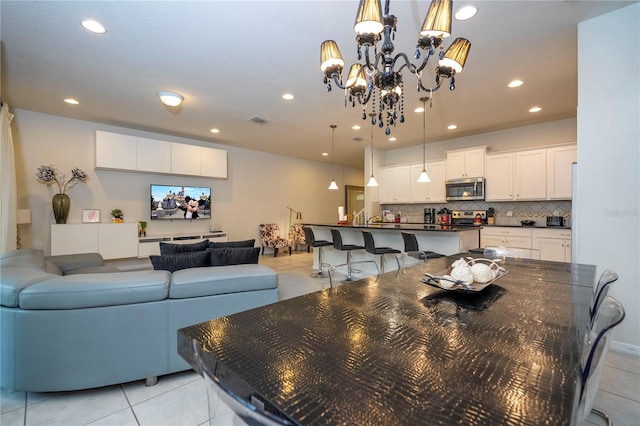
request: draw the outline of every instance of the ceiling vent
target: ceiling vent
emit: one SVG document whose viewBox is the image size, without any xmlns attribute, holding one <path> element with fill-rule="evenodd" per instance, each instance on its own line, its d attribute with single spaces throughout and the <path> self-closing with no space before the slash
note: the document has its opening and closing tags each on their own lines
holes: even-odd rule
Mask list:
<svg viewBox="0 0 640 426">
<path fill-rule="evenodd" d="M 263 117 L 257 116 L 253 116 L 255 117 L 250 118 L 250 121 L 260 124 L 264 124 L 270 121 L 269 119 Z"/>
</svg>

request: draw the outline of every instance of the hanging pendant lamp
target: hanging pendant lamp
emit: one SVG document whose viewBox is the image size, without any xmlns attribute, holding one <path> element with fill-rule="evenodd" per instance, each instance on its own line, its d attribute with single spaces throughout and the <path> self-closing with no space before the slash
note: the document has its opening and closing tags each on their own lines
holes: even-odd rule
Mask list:
<svg viewBox="0 0 640 426">
<path fill-rule="evenodd" d="M 335 173 L 334 158 L 335 132 L 335 128 L 338 126 L 334 124 L 330 125 L 332 129 L 332 174 L 334 175 Z M 331 182 L 328 188 L 330 190 L 335 190 L 339 189 L 339 188 L 334 178 L 332 178 Z"/>
<path fill-rule="evenodd" d="M 426 170 L 426 101 L 430 99 L 430 97 L 423 97 L 419 99 L 423 104 L 423 169 L 417 181 L 421 183 L 425 183 L 432 182 Z M 432 95 L 432 93 L 429 94 Z"/>
<path fill-rule="evenodd" d="M 379 185 L 378 184 L 374 176 L 373 169 L 373 135 L 374 121 L 373 114 L 369 114 L 372 118 L 371 129 L 371 175 L 369 180 L 367 184 L 368 187 L 376 187 Z"/>
</svg>

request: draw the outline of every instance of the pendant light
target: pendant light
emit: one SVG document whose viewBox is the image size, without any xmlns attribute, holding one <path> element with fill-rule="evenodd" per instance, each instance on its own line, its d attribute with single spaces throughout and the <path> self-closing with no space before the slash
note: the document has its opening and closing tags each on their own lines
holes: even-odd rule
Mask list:
<svg viewBox="0 0 640 426">
<path fill-rule="evenodd" d="M 332 128 L 332 172 L 333 176 L 335 174 L 334 157 L 335 132 L 335 127 L 336 129 L 337 125 L 333 124 L 329 126 Z M 336 183 L 334 178 L 332 178 L 331 182 L 328 188 L 330 190 L 335 190 L 339 189 Z"/>
<path fill-rule="evenodd" d="M 367 184 L 368 187 L 377 187 L 378 185 L 373 173 L 373 135 L 374 121 L 373 114 L 369 114 L 372 118 L 371 127 L 371 175 L 369 180 Z"/>
<path fill-rule="evenodd" d="M 419 99 L 423 104 L 423 169 L 417 181 L 421 183 L 425 183 L 432 182 L 426 170 L 426 101 L 430 99 L 430 97 L 423 97 Z M 432 93 L 429 94 L 432 95 Z"/>
</svg>

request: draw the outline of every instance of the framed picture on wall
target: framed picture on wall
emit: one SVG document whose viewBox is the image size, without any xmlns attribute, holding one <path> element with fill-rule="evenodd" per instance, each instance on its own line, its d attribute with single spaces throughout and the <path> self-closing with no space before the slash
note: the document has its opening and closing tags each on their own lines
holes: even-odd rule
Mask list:
<svg viewBox="0 0 640 426">
<path fill-rule="evenodd" d="M 85 223 L 99 223 L 100 221 L 100 210 L 92 209 L 83 209 L 82 218 L 82 222 Z"/>
</svg>

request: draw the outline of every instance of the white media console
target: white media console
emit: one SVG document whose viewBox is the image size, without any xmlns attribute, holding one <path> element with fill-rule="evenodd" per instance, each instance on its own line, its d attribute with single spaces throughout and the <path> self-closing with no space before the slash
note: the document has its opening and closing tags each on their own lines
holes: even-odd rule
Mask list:
<svg viewBox="0 0 640 426">
<path fill-rule="evenodd" d="M 159 243 L 164 242 L 178 244 L 186 244 L 195 243 L 207 239 L 213 242 L 224 242 L 228 241 L 227 235 L 222 231 L 211 231 L 213 232 L 201 233 L 180 234 L 162 235 L 139 237 L 138 240 L 138 257 L 142 258 L 147 257 L 150 255 L 159 255 L 160 253 Z"/>
</svg>

